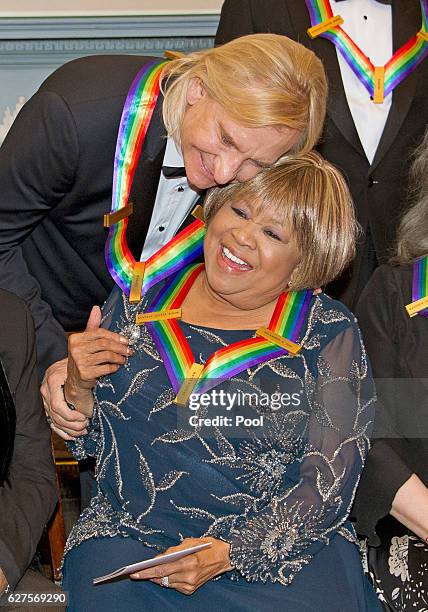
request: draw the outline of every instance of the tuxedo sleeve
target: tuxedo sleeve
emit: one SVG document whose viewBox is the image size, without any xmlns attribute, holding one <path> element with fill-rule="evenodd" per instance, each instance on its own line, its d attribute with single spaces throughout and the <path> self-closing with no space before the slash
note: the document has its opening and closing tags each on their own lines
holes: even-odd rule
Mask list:
<svg viewBox="0 0 428 612">
<path fill-rule="evenodd" d="M 42 531 L 54 508 L 57 498 L 54 467 L 52 459 L 50 431 L 42 408 L 38 385 L 34 345 L 34 334 L 33 325 L 29 311 L 22 303 L 12 304 L 15 314 L 1 313 L 6 319 L 16 321 L 13 346 L 8 342 L 6 348 L 9 378 L 16 381 L 11 389 L 15 399 L 16 419 L 16 431 L 13 455 L 8 476 L 5 482 L 0 488 L 0 565 L 10 585 L 14 587 L 24 573 L 34 556 Z"/>
<path fill-rule="evenodd" d="M 42 289 L 29 271 L 22 252 L 22 244 L 38 227 L 45 217 L 58 205 L 73 183 L 78 161 L 78 142 L 73 118 L 65 102 L 58 94 L 51 92 L 39 92 L 24 106 L 11 128 L 0 150 L 0 287 L 17 294 L 30 306 L 35 322 L 37 349 L 39 361 L 45 367 L 67 355 L 67 345 L 65 332 L 53 315 L 51 307 L 42 299 Z"/>
</svg>

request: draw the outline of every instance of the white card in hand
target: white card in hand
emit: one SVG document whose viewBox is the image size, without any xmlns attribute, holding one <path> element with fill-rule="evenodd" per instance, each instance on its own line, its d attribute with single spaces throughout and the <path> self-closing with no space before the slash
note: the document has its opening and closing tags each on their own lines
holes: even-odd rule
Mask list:
<svg viewBox="0 0 428 612">
<path fill-rule="evenodd" d="M 160 557 L 155 557 L 139 562 L 122 567 L 106 575 L 93 579 L 93 584 L 98 584 L 121 576 L 130 574 L 135 572 L 171 562 L 193 553 L 197 552 L 211 546 L 211 542 L 200 544 L 181 550 L 166 554 Z"/>
</svg>

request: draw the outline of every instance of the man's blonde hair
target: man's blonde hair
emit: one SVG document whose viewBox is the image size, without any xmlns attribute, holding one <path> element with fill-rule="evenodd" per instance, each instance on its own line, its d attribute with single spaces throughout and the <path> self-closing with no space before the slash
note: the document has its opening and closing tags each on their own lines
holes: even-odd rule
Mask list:
<svg viewBox="0 0 428 612">
<path fill-rule="evenodd" d="M 220 208 L 227 202 L 249 201 L 255 205 L 254 210 L 256 215 L 260 210 L 272 210 L 286 228 L 290 228 L 301 258 L 292 275 L 290 289 L 297 290 L 322 286 L 330 282 L 341 273 L 354 256 L 358 225 L 355 219 L 354 209 L 350 193 L 345 180 L 339 170 L 314 151 L 279 162 L 276 166 L 262 171 L 245 183 L 234 183 L 225 187 L 212 189 L 205 200 L 204 211 L 207 224 Z"/>
<path fill-rule="evenodd" d="M 162 73 L 162 87 L 164 92 L 163 117 L 169 135 L 180 145 L 180 132 L 187 104 L 187 91 L 191 79 L 200 79 L 208 95 L 224 107 L 233 120 L 246 127 L 285 126 L 298 131 L 302 135 L 292 149 L 293 153 L 309 151 L 316 143 L 321 132 L 325 115 L 327 91 L 327 83 L 323 66 L 315 54 L 300 44 L 284 36 L 273 34 L 253 34 L 238 38 L 226 44 L 212 49 L 195 52 L 174 60 L 167 64 Z"/>
</svg>

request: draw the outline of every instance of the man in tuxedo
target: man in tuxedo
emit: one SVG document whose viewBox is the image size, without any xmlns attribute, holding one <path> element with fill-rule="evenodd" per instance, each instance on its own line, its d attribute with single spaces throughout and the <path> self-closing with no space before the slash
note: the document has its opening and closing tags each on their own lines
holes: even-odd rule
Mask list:
<svg viewBox="0 0 428 612">
<path fill-rule="evenodd" d="M 103 215 L 110 210 L 114 154 L 120 118 L 127 93 L 135 76 L 151 58 L 126 56 L 101 56 L 80 59 L 65 65 L 48 78 L 34 97 L 24 106 L 0 150 L 0 285 L 20 295 L 31 306 L 35 321 L 40 376 L 48 368 L 43 389 L 45 407 L 53 421 L 52 427 L 64 437 L 77 432 L 68 423 L 76 420 L 65 402 L 60 385 L 65 379 L 67 347 L 66 332 L 82 330 L 92 306 L 105 300 L 113 284 L 104 261 L 105 232 L 102 225 Z M 302 46 L 283 37 L 262 35 L 233 41 L 228 45 L 170 63 L 178 68 L 172 75 L 165 98 L 159 98 L 144 141 L 129 199 L 135 204 L 127 232 L 128 244 L 135 258 L 144 260 L 172 237 L 205 189 L 235 180 L 246 180 L 290 150 L 307 150 L 317 141 L 324 116 L 326 91 L 325 75 L 319 60 Z M 167 98 L 181 77 L 187 89 L 177 102 L 183 109 L 174 137 L 167 137 L 163 117 Z M 205 62 L 218 72 L 214 85 L 209 83 Z M 175 176 L 177 167 L 184 167 L 188 176 Z M 236 75 L 233 81 L 223 77 L 233 71 Z M 268 102 L 272 99 L 284 101 L 276 106 Z M 235 58 L 244 58 L 244 70 Z M 82 431 L 85 425 L 83 419 L 77 430 Z M 169 109 L 170 120 L 174 113 L 174 107 Z M 237 104 L 230 105 L 230 96 Z"/>
<path fill-rule="evenodd" d="M 222 44 L 236 37 L 251 33 L 268 32 L 283 34 L 298 41 L 314 51 L 324 64 L 329 82 L 329 95 L 324 133 L 317 147 L 320 153 L 343 171 L 349 182 L 359 221 L 363 229 L 354 262 L 340 279 L 326 289 L 353 309 L 360 293 L 377 265 L 386 261 L 393 252 L 399 220 L 406 206 L 409 186 L 408 173 L 412 151 L 422 138 L 428 119 L 428 59 L 423 60 L 413 72 L 405 78 L 381 104 L 374 104 L 365 88 L 330 41 L 321 37 L 311 39 L 307 32 L 311 22 L 305 0 L 226 0 L 223 5 L 215 44 Z M 392 55 L 421 29 L 421 6 L 418 0 L 331 0 L 331 7 L 334 15 L 340 14 L 344 20 L 342 28 L 371 60 L 374 65 L 383 66 Z"/>
</svg>

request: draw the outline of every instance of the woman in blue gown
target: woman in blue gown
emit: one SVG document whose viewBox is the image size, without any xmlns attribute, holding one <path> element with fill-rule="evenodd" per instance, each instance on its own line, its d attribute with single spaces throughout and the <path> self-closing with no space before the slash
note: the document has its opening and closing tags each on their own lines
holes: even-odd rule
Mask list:
<svg viewBox="0 0 428 612">
<path fill-rule="evenodd" d="M 76 334 L 70 345 L 69 373 L 64 392 L 77 409 L 91 414 L 86 433 L 69 445 L 77 458 L 96 456 L 97 492 L 69 536 L 63 567 L 63 588 L 70 593 L 69 610 L 225 610 L 356 611 L 379 610 L 377 600 L 363 573 L 356 538 L 348 516 L 368 447 L 374 407 L 373 384 L 356 321 L 346 307 L 319 292 L 308 291 L 309 301 L 297 332 L 298 354 L 282 350 L 278 355 L 217 379 L 206 393 L 192 393 L 184 406 L 176 403 L 170 375 L 172 361 L 149 325 L 136 325 L 136 314 L 153 310 L 159 293 L 179 282 L 186 269 L 148 289 L 139 303 L 133 304 L 118 290 L 113 292 L 103 309 L 104 330 L 96 328 L 97 311 L 92 312 L 87 332 Z M 314 152 L 262 172 L 248 182 L 212 191 L 206 202 L 205 267 L 199 266 L 184 295 L 179 330 L 194 361 L 204 365 L 215 352 L 253 337 L 257 329 L 268 325 L 283 291 L 304 291 L 328 282 L 343 269 L 354 251 L 355 223 L 349 194 L 341 174 Z M 182 559 L 111 582 L 93 586 L 93 579 L 125 565 L 208 541 L 212 546 Z M 104 372 L 91 395 L 94 378 Z M 110 358 L 114 352 L 121 352 L 120 358 Z"/>
</svg>

